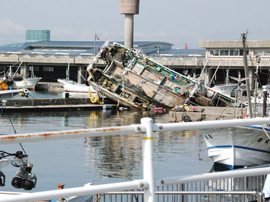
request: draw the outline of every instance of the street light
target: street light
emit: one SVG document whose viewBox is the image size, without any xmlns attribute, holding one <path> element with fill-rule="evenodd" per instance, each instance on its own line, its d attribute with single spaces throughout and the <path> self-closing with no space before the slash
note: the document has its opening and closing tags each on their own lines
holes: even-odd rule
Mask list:
<svg viewBox="0 0 270 202">
<path fill-rule="evenodd" d="M 96 55 L 96 40 L 99 40 L 98 33 L 95 33 L 94 47 L 94 55 Z"/>
</svg>

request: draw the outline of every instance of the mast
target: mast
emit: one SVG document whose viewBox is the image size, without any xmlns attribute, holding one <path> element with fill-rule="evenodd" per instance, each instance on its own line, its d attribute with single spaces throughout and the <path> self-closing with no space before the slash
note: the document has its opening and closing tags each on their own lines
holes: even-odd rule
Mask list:
<svg viewBox="0 0 270 202">
<path fill-rule="evenodd" d="M 249 80 L 249 75 L 247 60 L 246 45 L 245 47 L 246 43 L 246 33 L 242 33 L 241 36 L 242 36 L 243 48 L 243 53 L 244 67 L 245 77 L 248 78 L 246 81 L 246 87 L 248 103 L 249 115 L 250 118 L 253 118 L 253 116 L 251 102 L 250 87 Z"/>
</svg>

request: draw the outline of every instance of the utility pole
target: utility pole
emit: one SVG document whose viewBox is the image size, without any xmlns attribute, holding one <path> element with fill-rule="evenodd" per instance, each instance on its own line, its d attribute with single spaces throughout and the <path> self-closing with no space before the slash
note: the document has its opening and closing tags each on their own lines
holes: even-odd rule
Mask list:
<svg viewBox="0 0 270 202">
<path fill-rule="evenodd" d="M 249 80 L 249 74 L 247 60 L 246 43 L 246 33 L 242 33 L 241 36 L 242 36 L 243 48 L 243 53 L 244 67 L 245 77 L 248 78 L 246 81 L 246 87 L 248 103 L 249 115 L 250 118 L 253 118 L 251 102 L 250 87 Z"/>
<path fill-rule="evenodd" d="M 256 61 L 257 63 L 255 75 L 255 86 L 254 99 L 254 103 L 253 114 L 255 119 L 256 115 L 256 106 L 257 92 L 258 84 L 257 86 L 258 75 L 258 71 L 259 65 L 261 61 L 261 60 L 260 56 L 256 55 Z"/>
</svg>

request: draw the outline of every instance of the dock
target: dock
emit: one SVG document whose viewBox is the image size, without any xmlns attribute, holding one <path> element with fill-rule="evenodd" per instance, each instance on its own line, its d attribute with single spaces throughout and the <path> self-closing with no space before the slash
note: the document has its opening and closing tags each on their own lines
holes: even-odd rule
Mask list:
<svg viewBox="0 0 270 202">
<path fill-rule="evenodd" d="M 239 117 L 241 117 L 246 114 L 247 114 L 247 108 L 238 108 L 234 109 L 233 107 L 215 107 L 199 106 L 190 107 L 191 111 L 170 111 L 169 114 L 169 122 L 190 122 L 199 121 L 220 120 L 227 120 Z"/>
<path fill-rule="evenodd" d="M 25 99 L 7 99 L 3 108 L 4 113 L 7 112 L 33 112 L 46 111 L 50 111 L 77 110 L 90 110 L 103 109 L 110 108 L 110 109 L 114 108 L 118 105 L 116 104 L 108 102 L 110 101 L 105 101 L 105 103 L 92 103 L 90 99 L 88 98 L 29 98 Z"/>
</svg>

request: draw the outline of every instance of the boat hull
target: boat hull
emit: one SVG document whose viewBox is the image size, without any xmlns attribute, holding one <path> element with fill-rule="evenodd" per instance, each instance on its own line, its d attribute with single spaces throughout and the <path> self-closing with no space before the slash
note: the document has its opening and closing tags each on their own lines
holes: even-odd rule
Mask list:
<svg viewBox="0 0 270 202">
<path fill-rule="evenodd" d="M 95 89 L 91 86 L 87 86 L 84 84 L 80 84 L 73 81 L 62 79 L 58 79 L 57 81 L 62 84 L 63 84 L 64 90 L 66 92 L 83 93 L 89 93 L 91 91 L 94 96 L 96 93 Z"/>
<path fill-rule="evenodd" d="M 225 95 L 231 97 L 232 95 L 232 91 L 233 93 L 234 89 L 236 89 L 238 85 L 236 84 L 228 84 L 226 85 L 216 85 L 211 88 L 212 89 Z"/>
<path fill-rule="evenodd" d="M 28 78 L 18 81 L 13 81 L 12 85 L 11 86 L 12 89 L 26 88 L 31 90 L 35 90 L 35 87 L 37 84 L 42 78 L 41 77 L 38 77 L 34 78 Z"/>
<path fill-rule="evenodd" d="M 216 163 L 224 165 L 230 169 L 237 167 L 251 166 L 265 164 L 270 163 L 270 150 L 269 129 L 264 127 L 264 129 L 260 126 L 249 126 L 247 127 L 232 127 L 221 129 L 204 129 L 200 131 L 203 136 L 206 143 L 208 152 L 208 156 Z"/>
</svg>

